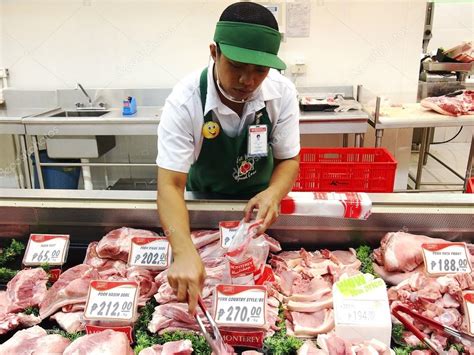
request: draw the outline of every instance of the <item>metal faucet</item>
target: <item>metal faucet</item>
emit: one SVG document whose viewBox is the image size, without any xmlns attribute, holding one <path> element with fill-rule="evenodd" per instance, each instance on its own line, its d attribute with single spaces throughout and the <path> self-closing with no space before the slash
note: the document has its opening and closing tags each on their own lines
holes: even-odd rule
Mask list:
<svg viewBox="0 0 474 355">
<path fill-rule="evenodd" d="M 77 85 L 79 88 L 88 99 L 89 103 L 89 106 L 93 107 L 92 106 L 92 100 L 88 94 L 80 83 L 77 83 Z"/>
<path fill-rule="evenodd" d="M 76 103 L 76 108 L 79 109 L 90 109 L 94 110 L 98 109 L 101 110 L 106 109 L 106 107 L 105 103 L 100 102 L 98 105 L 98 107 L 94 107 L 91 98 L 83 87 L 80 83 L 77 83 L 78 88 L 80 89 L 87 98 L 89 103 L 89 105 L 88 107 L 84 107 L 83 104 L 79 103 Z"/>
</svg>

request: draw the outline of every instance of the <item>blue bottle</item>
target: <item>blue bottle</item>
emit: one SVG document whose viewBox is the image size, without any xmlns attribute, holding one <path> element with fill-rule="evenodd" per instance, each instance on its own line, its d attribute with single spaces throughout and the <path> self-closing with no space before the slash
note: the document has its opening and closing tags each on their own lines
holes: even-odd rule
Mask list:
<svg viewBox="0 0 474 355">
<path fill-rule="evenodd" d="M 126 98 L 128 99 L 123 101 L 123 112 L 122 110 L 123 115 L 132 115 L 136 113 L 137 112 L 137 108 L 136 99 L 133 97 L 128 96 L 130 97 Z"/>
</svg>

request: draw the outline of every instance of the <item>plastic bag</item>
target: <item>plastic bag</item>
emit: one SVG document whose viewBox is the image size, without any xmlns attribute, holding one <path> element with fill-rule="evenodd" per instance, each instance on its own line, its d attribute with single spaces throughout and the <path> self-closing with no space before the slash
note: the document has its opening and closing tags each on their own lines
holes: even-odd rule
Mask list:
<svg viewBox="0 0 474 355">
<path fill-rule="evenodd" d="M 258 280 L 263 273 L 269 252 L 269 244 L 263 235 L 257 236 L 258 229 L 262 223 L 262 221 L 246 223 L 242 220 L 240 223 L 234 238 L 229 246 L 226 256 L 229 262 L 229 271 L 232 284 L 249 285 L 254 285 L 256 280 Z"/>
</svg>

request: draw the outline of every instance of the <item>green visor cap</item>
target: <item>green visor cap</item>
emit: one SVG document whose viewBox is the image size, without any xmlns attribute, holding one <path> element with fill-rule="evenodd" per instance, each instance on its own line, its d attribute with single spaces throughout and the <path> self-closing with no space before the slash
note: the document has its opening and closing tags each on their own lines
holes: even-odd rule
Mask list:
<svg viewBox="0 0 474 355">
<path fill-rule="evenodd" d="M 278 31 L 266 26 L 239 22 L 225 21 L 219 21 L 216 26 L 214 37 L 214 41 L 218 44 L 223 54 L 228 58 L 234 61 L 251 64 L 269 67 L 281 70 L 286 69 L 286 65 L 277 55 L 280 46 L 281 36 Z"/>
</svg>

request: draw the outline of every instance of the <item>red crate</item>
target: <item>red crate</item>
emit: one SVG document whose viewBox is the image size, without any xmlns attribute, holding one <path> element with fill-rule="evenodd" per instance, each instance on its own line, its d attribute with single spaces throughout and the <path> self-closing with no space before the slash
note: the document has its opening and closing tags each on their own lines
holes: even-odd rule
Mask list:
<svg viewBox="0 0 474 355">
<path fill-rule="evenodd" d="M 397 163 L 392 155 L 384 148 L 319 148 L 311 147 L 309 148 L 302 148 L 300 154 L 300 168 L 298 177 L 293 187 L 293 191 L 322 191 L 329 192 L 333 191 L 350 192 L 393 192 L 396 167 Z"/>
<path fill-rule="evenodd" d="M 471 177 L 468 181 L 466 189 L 466 193 L 474 193 L 474 177 Z"/>
</svg>

